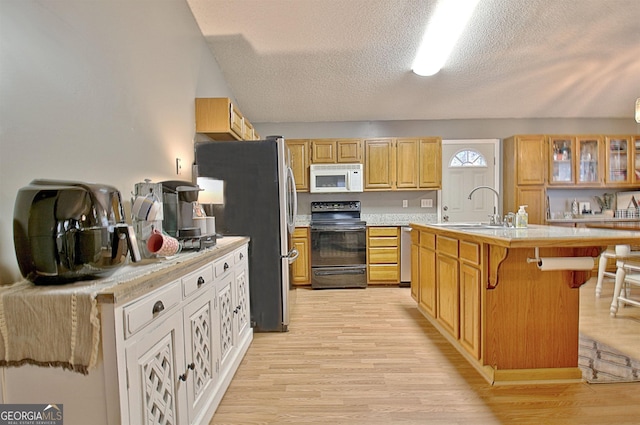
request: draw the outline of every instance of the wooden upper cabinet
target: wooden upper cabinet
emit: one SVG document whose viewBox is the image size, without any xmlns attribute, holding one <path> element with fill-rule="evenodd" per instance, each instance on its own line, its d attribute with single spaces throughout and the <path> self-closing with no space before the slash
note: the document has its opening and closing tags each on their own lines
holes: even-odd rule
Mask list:
<svg viewBox="0 0 640 425">
<path fill-rule="evenodd" d="M 520 185 L 540 185 L 545 184 L 546 178 L 546 165 L 547 161 L 545 135 L 528 135 L 524 136 L 515 136 L 515 169 L 517 176 L 517 183 Z"/>
<path fill-rule="evenodd" d="M 576 183 L 579 185 L 602 185 L 604 182 L 604 144 L 602 136 L 590 135 L 580 135 L 576 137 Z"/>
<path fill-rule="evenodd" d="M 442 185 L 442 143 L 441 138 L 437 137 L 419 139 L 419 177 L 418 188 L 440 189 Z"/>
<path fill-rule="evenodd" d="M 362 139 L 316 139 L 311 141 L 311 164 L 334 163 L 362 163 Z"/>
<path fill-rule="evenodd" d="M 402 139 L 398 138 L 396 142 L 397 179 L 396 184 L 396 188 L 417 188 L 418 185 L 420 161 L 417 160 L 419 156 L 419 139 Z"/>
<path fill-rule="evenodd" d="M 339 163 L 363 163 L 362 144 L 362 139 L 341 139 L 337 141 L 337 157 L 336 161 Z"/>
<path fill-rule="evenodd" d="M 364 141 L 365 145 L 365 190 L 389 190 L 394 188 L 395 163 L 394 140 L 389 138 L 383 139 L 370 139 Z"/>
<path fill-rule="evenodd" d="M 237 107 L 233 104 L 229 98 L 195 98 L 195 107 L 196 133 L 204 134 L 215 140 L 257 140 L 258 136 L 250 122 L 244 117 Z"/>
<path fill-rule="evenodd" d="M 379 139 L 365 140 L 365 190 L 406 190 L 437 189 L 441 187 L 441 139 L 437 137 L 431 138 L 413 138 Z"/>
<path fill-rule="evenodd" d="M 549 169 L 548 184 L 555 186 L 572 186 L 576 185 L 597 187 L 602 185 L 604 172 L 603 159 L 603 148 L 602 137 L 585 135 L 576 136 L 570 135 L 560 136 L 551 134 L 548 138 L 548 147 Z"/>
<path fill-rule="evenodd" d="M 440 138 L 435 137 L 433 138 L 400 138 L 396 139 L 396 164 L 397 173 L 396 188 L 401 189 L 437 189 L 441 187 L 441 159 L 442 155 Z"/>
<path fill-rule="evenodd" d="M 632 140 L 633 156 L 633 174 L 632 179 L 634 184 L 636 185 L 640 184 L 640 136 L 634 136 Z"/>
<path fill-rule="evenodd" d="M 605 136 L 605 184 L 612 186 L 624 186 L 633 183 L 633 174 L 635 171 L 635 165 L 633 165 L 634 156 L 632 143 L 633 137 L 625 135 L 623 136 Z"/>
<path fill-rule="evenodd" d="M 309 157 L 309 140 L 287 139 L 286 142 L 291 154 L 291 163 L 290 165 L 293 171 L 296 184 L 296 191 L 301 192 L 309 192 L 309 168 L 310 164 Z"/>
<path fill-rule="evenodd" d="M 336 147 L 336 141 L 332 140 L 312 140 L 311 143 L 311 163 L 315 164 L 326 163 L 335 163 L 337 158 Z"/>
<path fill-rule="evenodd" d="M 548 136 L 549 158 L 549 172 L 548 181 L 550 185 L 569 185 L 575 183 L 575 154 L 576 150 L 575 145 L 575 138 L 572 136 Z"/>
</svg>

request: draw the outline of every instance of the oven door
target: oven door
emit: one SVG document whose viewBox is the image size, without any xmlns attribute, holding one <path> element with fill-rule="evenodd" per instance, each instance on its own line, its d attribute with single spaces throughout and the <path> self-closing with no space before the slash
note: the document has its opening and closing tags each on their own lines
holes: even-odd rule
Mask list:
<svg viewBox="0 0 640 425">
<path fill-rule="evenodd" d="M 366 227 L 361 225 L 325 225 L 319 226 L 311 225 L 311 263 L 312 267 L 358 266 L 366 265 Z"/>
</svg>

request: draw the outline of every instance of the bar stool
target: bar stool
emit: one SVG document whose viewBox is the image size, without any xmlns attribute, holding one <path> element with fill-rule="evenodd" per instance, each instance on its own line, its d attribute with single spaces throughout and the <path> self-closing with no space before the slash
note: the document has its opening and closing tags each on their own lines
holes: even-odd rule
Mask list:
<svg viewBox="0 0 640 425">
<path fill-rule="evenodd" d="M 616 273 L 616 277 L 613 298 L 610 309 L 610 315 L 614 317 L 616 316 L 618 310 L 619 304 L 623 305 L 627 304 L 640 307 L 640 298 L 635 299 L 631 298 L 631 287 L 636 286 L 640 287 L 640 262 L 631 262 L 623 260 L 619 260 L 620 264 Z"/>
<path fill-rule="evenodd" d="M 620 267 L 625 261 L 636 259 L 636 261 L 640 261 L 640 247 L 627 245 L 617 245 L 613 247 L 609 247 L 600 255 L 597 280 L 595 291 L 596 298 L 601 296 L 603 281 L 605 276 L 612 278 L 615 278 L 620 272 L 622 280 L 624 279 L 625 269 Z M 609 272 L 605 270 L 610 257 L 616 259 L 616 272 Z M 622 261 L 620 265 L 617 262 Z"/>
</svg>

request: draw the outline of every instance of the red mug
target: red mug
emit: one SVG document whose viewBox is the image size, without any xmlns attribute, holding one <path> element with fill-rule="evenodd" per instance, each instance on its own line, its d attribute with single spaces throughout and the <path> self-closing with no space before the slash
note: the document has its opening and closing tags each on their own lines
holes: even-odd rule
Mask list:
<svg viewBox="0 0 640 425">
<path fill-rule="evenodd" d="M 147 248 L 149 252 L 157 256 L 166 257 L 174 255 L 180 252 L 181 246 L 178 240 L 155 229 L 147 241 Z"/>
</svg>

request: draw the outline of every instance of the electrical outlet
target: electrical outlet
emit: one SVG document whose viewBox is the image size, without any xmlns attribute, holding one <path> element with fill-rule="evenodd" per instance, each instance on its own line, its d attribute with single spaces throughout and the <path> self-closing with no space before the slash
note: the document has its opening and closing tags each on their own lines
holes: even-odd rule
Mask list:
<svg viewBox="0 0 640 425">
<path fill-rule="evenodd" d="M 403 200 L 402 202 L 402 206 L 403 208 L 407 208 L 408 206 L 408 200 Z"/>
<path fill-rule="evenodd" d="M 433 200 L 431 199 L 421 199 L 421 208 L 429 208 L 433 207 Z"/>
<path fill-rule="evenodd" d="M 182 171 L 182 161 L 180 158 L 176 158 L 176 175 L 181 175 Z"/>
</svg>

